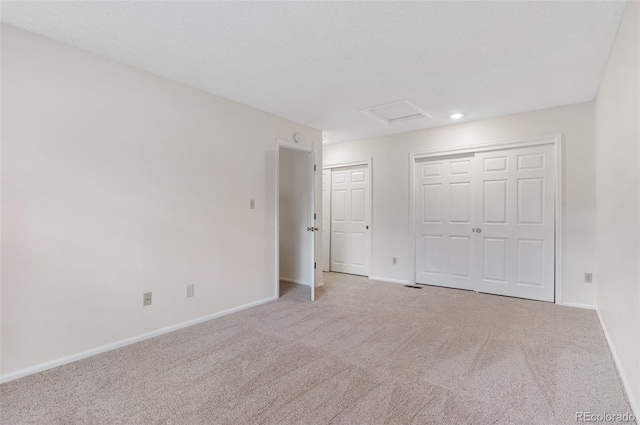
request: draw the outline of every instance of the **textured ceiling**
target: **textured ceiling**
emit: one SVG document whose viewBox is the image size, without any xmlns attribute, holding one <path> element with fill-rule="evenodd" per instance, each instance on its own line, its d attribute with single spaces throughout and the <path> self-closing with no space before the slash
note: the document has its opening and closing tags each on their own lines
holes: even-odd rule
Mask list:
<svg viewBox="0 0 640 425">
<path fill-rule="evenodd" d="M 331 143 L 451 124 L 448 116 L 455 111 L 468 114 L 459 121 L 468 121 L 593 100 L 596 95 L 624 7 L 624 1 L 552 2 L 159 2 L 1 2 L 2 21 L 51 38 L 325 131 L 324 138 Z M 385 125 L 366 116 L 358 111 L 407 98 L 434 117 L 409 120 Z"/>
</svg>

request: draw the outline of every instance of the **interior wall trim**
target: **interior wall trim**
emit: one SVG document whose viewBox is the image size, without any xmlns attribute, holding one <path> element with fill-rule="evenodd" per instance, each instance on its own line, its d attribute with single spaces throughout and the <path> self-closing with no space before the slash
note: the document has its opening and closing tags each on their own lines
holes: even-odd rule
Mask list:
<svg viewBox="0 0 640 425">
<path fill-rule="evenodd" d="M 377 277 L 372 276 L 368 278 L 370 279 L 369 280 L 392 283 L 397 284 L 408 285 L 410 281 L 406 280 L 392 279 L 391 278 Z"/>
<path fill-rule="evenodd" d="M 281 276 L 279 279 L 280 281 L 293 283 L 302 285 L 309 286 L 309 283 L 304 281 L 300 279 L 296 279 L 283 277 Z"/>
<path fill-rule="evenodd" d="M 87 350 L 67 356 L 22 369 L 6 374 L 0 376 L 0 383 L 4 383 L 67 364 L 126 346 L 158 336 L 174 331 L 201 323 L 250 308 L 276 300 L 275 296 L 266 298 L 208 315 L 142 334 Z"/>
<path fill-rule="evenodd" d="M 595 306 L 590 304 L 574 303 L 568 302 L 564 302 L 562 305 L 569 307 L 579 308 L 591 310 L 595 310 L 596 308 Z"/>
<path fill-rule="evenodd" d="M 620 377 L 628 400 L 632 411 L 636 419 L 640 418 L 640 407 L 637 402 L 633 397 L 633 393 L 628 378 L 627 378 L 623 369 L 617 353 L 615 347 L 612 342 L 608 331 L 599 309 L 595 308 L 601 327 L 603 331 L 609 348 L 612 354 L 616 368 Z"/>
</svg>

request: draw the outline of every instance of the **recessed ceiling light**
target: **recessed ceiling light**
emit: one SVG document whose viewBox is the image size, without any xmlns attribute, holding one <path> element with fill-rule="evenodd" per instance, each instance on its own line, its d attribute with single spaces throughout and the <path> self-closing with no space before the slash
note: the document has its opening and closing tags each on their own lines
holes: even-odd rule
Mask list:
<svg viewBox="0 0 640 425">
<path fill-rule="evenodd" d="M 465 114 L 463 113 L 455 113 L 449 116 L 451 117 L 449 118 L 454 119 L 459 119 L 465 116 Z"/>
</svg>

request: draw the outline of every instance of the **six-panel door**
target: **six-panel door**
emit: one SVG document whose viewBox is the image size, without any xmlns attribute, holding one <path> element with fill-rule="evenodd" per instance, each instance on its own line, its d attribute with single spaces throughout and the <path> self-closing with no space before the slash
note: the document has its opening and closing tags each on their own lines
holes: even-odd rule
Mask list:
<svg viewBox="0 0 640 425">
<path fill-rule="evenodd" d="M 416 233 L 416 282 L 461 289 L 473 289 L 475 274 L 473 256 L 474 247 L 471 230 L 474 218 L 473 203 L 474 158 L 471 154 L 418 162 L 416 168 L 416 216 L 417 220 Z"/>
<path fill-rule="evenodd" d="M 331 271 L 347 273 L 367 276 L 369 268 L 368 259 L 368 238 L 369 196 L 369 187 L 367 166 L 338 167 L 331 170 Z"/>
<path fill-rule="evenodd" d="M 476 291 L 553 302 L 555 293 L 554 276 L 555 239 L 554 234 L 555 218 L 554 197 L 554 158 L 552 144 L 525 148 L 486 152 L 476 154 L 476 201 L 477 209 L 475 223 L 480 232 L 475 234 L 476 252 L 476 267 L 480 275 Z"/>
<path fill-rule="evenodd" d="M 499 150 L 459 156 L 440 157 L 416 162 L 415 172 L 416 228 L 416 282 L 545 301 L 554 301 L 555 285 L 555 220 L 554 193 L 555 183 L 553 145 L 542 145 L 524 148 Z"/>
</svg>

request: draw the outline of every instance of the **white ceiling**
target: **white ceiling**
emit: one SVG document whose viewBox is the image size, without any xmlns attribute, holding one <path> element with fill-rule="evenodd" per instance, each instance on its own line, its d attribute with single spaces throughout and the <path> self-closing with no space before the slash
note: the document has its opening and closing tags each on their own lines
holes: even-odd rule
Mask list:
<svg viewBox="0 0 640 425">
<path fill-rule="evenodd" d="M 331 143 L 452 124 L 448 116 L 455 111 L 467 113 L 462 122 L 593 100 L 596 95 L 624 7 L 625 1 L 558 2 L 231 2 L 1 2 L 2 21 L 54 39 L 325 131 L 324 138 Z M 434 117 L 408 120 L 385 125 L 358 111 L 401 100 L 410 100 Z"/>
</svg>

